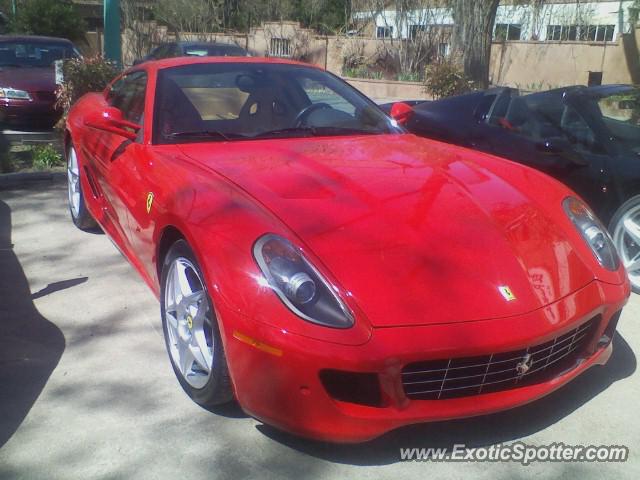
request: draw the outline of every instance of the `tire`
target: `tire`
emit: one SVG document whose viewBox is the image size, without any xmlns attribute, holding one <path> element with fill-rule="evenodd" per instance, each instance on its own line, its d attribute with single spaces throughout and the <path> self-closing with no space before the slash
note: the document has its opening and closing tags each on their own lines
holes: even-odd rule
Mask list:
<svg viewBox="0 0 640 480">
<path fill-rule="evenodd" d="M 163 262 L 161 277 L 161 313 L 165 344 L 173 370 L 184 391 L 198 404 L 206 408 L 210 408 L 233 401 L 233 393 L 221 336 L 214 308 L 198 263 L 192 250 L 184 240 L 178 240 L 169 250 Z"/>
<path fill-rule="evenodd" d="M 68 197 L 69 209 L 73 223 L 80 229 L 84 231 L 91 231 L 97 229 L 97 223 L 88 210 L 87 210 L 83 192 L 81 179 L 82 171 L 80 167 L 74 146 L 71 144 L 68 149 L 67 154 L 67 167 Z"/>
<path fill-rule="evenodd" d="M 627 270 L 628 276 L 633 292 L 637 294 L 640 293 L 640 194 L 625 202 L 616 212 L 611 221 L 609 229 L 621 260 Z"/>
</svg>

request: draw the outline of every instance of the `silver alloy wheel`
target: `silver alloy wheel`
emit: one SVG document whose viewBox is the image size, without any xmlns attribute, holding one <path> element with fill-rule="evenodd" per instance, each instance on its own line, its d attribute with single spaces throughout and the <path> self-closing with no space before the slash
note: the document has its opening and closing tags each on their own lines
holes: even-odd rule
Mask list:
<svg viewBox="0 0 640 480">
<path fill-rule="evenodd" d="M 614 228 L 613 237 L 614 242 L 621 259 L 627 271 L 629 279 L 634 288 L 640 289 L 640 204 L 636 204 L 627 210 L 616 224 Z"/>
<path fill-rule="evenodd" d="M 164 299 L 165 305 L 165 320 L 168 336 L 169 350 L 173 362 L 186 382 L 194 388 L 199 389 L 204 387 L 207 383 L 211 374 L 214 348 L 212 331 L 211 310 L 204 288 L 203 283 L 194 265 L 187 259 L 183 257 L 178 257 L 171 264 L 166 279 Z"/>
<path fill-rule="evenodd" d="M 68 165 L 67 173 L 68 175 L 68 195 L 70 208 L 74 219 L 78 218 L 80 210 L 80 182 L 78 161 L 75 150 L 72 146 L 69 150 Z"/>
</svg>

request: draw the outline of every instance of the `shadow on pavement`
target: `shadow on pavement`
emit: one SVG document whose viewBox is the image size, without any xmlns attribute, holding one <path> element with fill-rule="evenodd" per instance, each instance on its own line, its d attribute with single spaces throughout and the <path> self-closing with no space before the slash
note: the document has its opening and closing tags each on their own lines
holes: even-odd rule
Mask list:
<svg viewBox="0 0 640 480">
<path fill-rule="evenodd" d="M 352 445 L 339 445 L 304 439 L 278 430 L 268 425 L 260 424 L 255 427 L 265 435 L 297 451 L 332 462 L 357 465 L 385 465 L 400 461 L 399 448 L 415 448 L 433 447 L 451 448 L 456 444 L 464 444 L 469 447 L 478 447 L 513 441 L 547 428 L 575 411 L 617 381 L 632 375 L 636 369 L 636 357 L 626 341 L 617 332 L 613 342 L 613 353 L 607 365 L 593 367 L 568 384 L 547 396 L 532 403 L 510 410 L 490 415 L 452 421 L 413 425 L 390 432 L 370 442 Z"/>
<path fill-rule="evenodd" d="M 40 394 L 59 360 L 65 348 L 65 340 L 63 334 L 56 326 L 40 315 L 33 303 L 29 285 L 18 259 L 13 251 L 11 240 L 11 211 L 8 205 L 0 200 L 0 447 L 8 441 L 21 424 Z"/>
</svg>

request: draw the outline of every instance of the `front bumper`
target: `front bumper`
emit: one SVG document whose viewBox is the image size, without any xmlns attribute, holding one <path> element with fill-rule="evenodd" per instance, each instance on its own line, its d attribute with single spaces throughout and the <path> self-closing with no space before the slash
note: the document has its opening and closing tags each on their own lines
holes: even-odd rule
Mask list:
<svg viewBox="0 0 640 480">
<path fill-rule="evenodd" d="M 62 114 L 62 110 L 55 108 L 55 101 L 47 100 L 16 100 L 0 99 L 0 123 L 7 125 L 29 127 L 37 127 L 44 126 L 49 127 L 56 123 L 60 118 Z"/>
<path fill-rule="evenodd" d="M 379 328 L 374 330 L 370 340 L 361 346 L 338 345 L 292 334 L 245 318 L 238 318 L 238 314 L 224 308 L 218 312 L 222 319 L 227 356 L 238 402 L 246 412 L 267 423 L 300 435 L 337 442 L 357 442 L 374 438 L 390 430 L 409 424 L 482 415 L 515 407 L 532 401 L 552 392 L 594 365 L 606 363 L 612 352 L 610 340 L 620 311 L 630 295 L 628 284 L 612 285 L 595 281 L 580 290 L 544 308 L 517 317 L 416 327 Z M 599 317 L 592 336 L 574 364 L 546 381 L 496 392 L 441 400 L 409 400 L 405 394 L 401 379 L 401 369 L 407 364 L 420 361 L 474 356 L 517 350 L 543 343 L 575 328 L 593 317 Z M 328 369 L 350 372 L 376 373 L 383 402 L 382 406 L 371 406 L 338 400 L 330 395 L 320 379 L 321 372 Z"/>
</svg>

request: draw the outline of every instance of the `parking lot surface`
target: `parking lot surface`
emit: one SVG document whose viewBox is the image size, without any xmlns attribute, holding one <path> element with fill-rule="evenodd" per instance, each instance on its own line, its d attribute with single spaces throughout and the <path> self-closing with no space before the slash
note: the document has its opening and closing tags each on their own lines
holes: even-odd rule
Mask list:
<svg viewBox="0 0 640 480">
<path fill-rule="evenodd" d="M 640 297 L 634 295 L 622 316 L 612 358 L 606 366 L 595 368 L 550 396 L 523 407 L 490 416 L 406 427 L 362 445 L 334 445 L 301 439 L 276 430 L 244 415 L 235 405 L 212 413 L 195 405 L 180 389 L 165 354 L 157 300 L 105 235 L 79 232 L 71 223 L 66 206 L 65 183 L 40 183 L 25 188 L 0 191 L 0 479 L 204 479 L 283 478 L 394 479 L 421 478 L 476 479 L 561 478 L 565 479 L 640 478 L 640 416 L 638 412 L 640 389 L 636 355 L 640 350 Z M 557 442 L 572 445 L 627 445 L 631 451 L 627 463 L 538 463 L 525 467 L 517 463 L 458 463 L 400 462 L 400 447 L 486 446 L 518 440 L 537 446 Z"/>
</svg>

